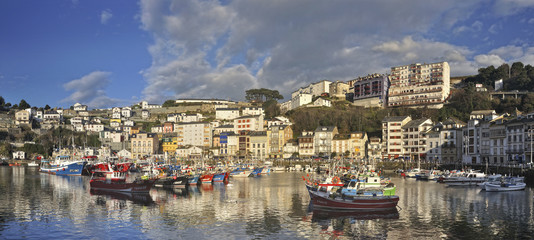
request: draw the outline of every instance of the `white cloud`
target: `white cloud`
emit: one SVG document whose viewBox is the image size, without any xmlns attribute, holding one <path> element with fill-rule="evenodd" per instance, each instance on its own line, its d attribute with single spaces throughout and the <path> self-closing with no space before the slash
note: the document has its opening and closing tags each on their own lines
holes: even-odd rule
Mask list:
<svg viewBox="0 0 534 240">
<path fill-rule="evenodd" d="M 153 35 L 154 43 L 148 48 L 152 58 L 152 66 L 142 71 L 147 83 L 142 98 L 156 102 L 163 102 L 166 98 L 179 97 L 207 97 L 230 98 L 237 100 L 244 98 L 244 90 L 259 87 L 264 87 L 278 90 L 287 97 L 290 92 L 309 83 L 324 79 L 335 80 L 348 80 L 375 72 L 384 73 L 389 72 L 390 67 L 419 62 L 449 61 L 452 76 L 475 74 L 481 63 L 493 62 L 491 56 L 504 55 L 498 51 L 490 55 L 476 54 L 466 46 L 461 46 L 434 39 L 435 32 L 449 36 L 451 32 L 462 33 L 480 33 L 485 23 L 475 19 L 464 27 L 456 25 L 468 21 L 481 5 L 481 1 L 463 1 L 417 0 L 388 2 L 340 0 L 333 4 L 327 1 L 316 1 L 311 4 L 309 0 L 273 1 L 236 0 L 223 4 L 214 0 L 201 1 L 189 0 L 141 0 L 141 28 Z M 515 52 L 508 57 L 518 57 Z M 498 24 L 490 30 L 498 30 Z"/>
<path fill-rule="evenodd" d="M 103 107 L 112 106 L 121 101 L 106 96 L 104 89 L 111 83 L 109 78 L 111 74 L 110 72 L 95 71 L 78 79 L 72 80 L 68 82 L 63 85 L 64 89 L 68 91 L 74 91 L 71 95 L 60 101 L 66 103 L 73 104 L 77 102 L 81 103 L 86 104 L 90 107 L 96 108 Z"/>
<path fill-rule="evenodd" d="M 522 56 L 523 56 L 523 51 L 522 47 L 517 46 L 513 46 L 509 45 L 511 46 L 504 46 L 490 51 L 489 54 L 496 55 L 503 59 L 507 60 L 508 59 L 516 59 Z"/>
<path fill-rule="evenodd" d="M 474 58 L 477 64 L 481 66 L 488 66 L 492 65 L 496 67 L 497 67 L 505 63 L 505 61 L 497 55 L 493 54 L 480 54 L 482 55 L 478 55 Z"/>
<path fill-rule="evenodd" d="M 107 10 L 103 10 L 100 15 L 100 20 L 101 24 L 107 24 L 107 22 L 111 19 L 113 15 L 111 10 L 109 9 L 105 9 Z"/>
</svg>

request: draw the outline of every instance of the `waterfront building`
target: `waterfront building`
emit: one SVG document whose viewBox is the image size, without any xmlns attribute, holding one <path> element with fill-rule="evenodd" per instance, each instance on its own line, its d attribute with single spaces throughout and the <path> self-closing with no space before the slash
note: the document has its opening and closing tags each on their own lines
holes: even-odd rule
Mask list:
<svg viewBox="0 0 534 240">
<path fill-rule="evenodd" d="M 448 97 L 450 93 L 450 68 L 448 62 L 437 62 L 439 63 L 423 64 L 417 63 L 401 66 L 391 68 L 390 85 L 388 92 L 388 100 L 387 105 L 390 107 L 421 107 L 426 106 L 432 108 L 441 108 Z"/>
<path fill-rule="evenodd" d="M 22 160 L 26 158 L 26 153 L 23 151 L 15 151 L 11 154 L 13 155 L 13 159 L 16 160 Z"/>
<path fill-rule="evenodd" d="M 283 147 L 293 136 L 293 131 L 291 125 L 274 125 L 269 127 L 267 132 L 269 139 L 269 148 L 270 146 L 269 156 L 272 158 L 283 158 Z"/>
<path fill-rule="evenodd" d="M 368 142 L 367 149 L 367 155 L 369 159 L 381 159 L 382 157 L 382 142 L 381 138 L 377 137 L 371 137 Z"/>
<path fill-rule="evenodd" d="M 203 151 L 202 148 L 201 148 L 197 146 L 181 146 L 182 147 L 178 147 L 176 150 L 175 156 L 180 158 L 197 159 L 201 159 Z"/>
<path fill-rule="evenodd" d="M 387 95 L 389 87 L 389 80 L 387 75 L 381 74 L 372 74 L 364 77 L 360 77 L 356 79 L 350 81 L 351 89 L 353 89 L 353 105 L 357 106 L 368 107 L 383 107 L 387 106 Z"/>
<path fill-rule="evenodd" d="M 296 157 L 298 157 L 298 144 L 293 142 L 287 142 L 283 147 L 283 157 L 284 159 L 288 159 Z"/>
<path fill-rule="evenodd" d="M 395 159 L 404 156 L 403 140 L 402 139 L 403 135 L 402 131 L 402 127 L 406 124 L 412 120 L 410 116 L 396 116 L 392 117 L 386 117 L 382 122 L 382 141 L 384 145 L 382 158 Z"/>
<path fill-rule="evenodd" d="M 490 135 L 490 155 L 489 164 L 495 165 L 499 165 L 503 164 L 507 162 L 506 147 L 507 143 L 506 132 L 506 125 L 501 121 L 496 121 L 489 126 Z"/>
<path fill-rule="evenodd" d="M 461 164 L 462 128 L 466 124 L 454 118 L 450 118 L 433 126 L 431 130 L 428 131 L 426 135 L 427 139 L 427 149 L 426 160 L 429 162 L 439 164 Z"/>
<path fill-rule="evenodd" d="M 490 132 L 488 123 L 497 118 L 497 116 L 494 110 L 481 110 L 477 111 L 473 111 L 470 115 L 470 119 L 467 124 L 463 129 L 463 133 L 462 150 L 463 153 L 462 160 L 464 163 L 475 164 L 480 164 L 488 160 L 487 158 L 489 153 L 490 145 L 489 147 L 490 139 Z M 484 155 L 485 159 L 481 158 L 482 149 L 484 149 Z"/>
<path fill-rule="evenodd" d="M 339 157 L 343 156 L 347 157 L 360 159 L 367 158 L 367 134 L 364 132 L 353 132 L 349 134 L 336 134 L 332 140 L 332 152 L 335 152 Z"/>
<path fill-rule="evenodd" d="M 326 156 L 330 156 L 332 152 L 332 141 L 335 135 L 338 134 L 338 130 L 336 126 L 320 126 L 315 129 L 314 134 L 314 146 L 315 154 L 318 155 Z"/>
<path fill-rule="evenodd" d="M 432 128 L 433 124 L 432 119 L 423 118 L 421 119 L 411 120 L 411 121 L 402 126 L 402 144 L 404 155 L 404 157 L 414 161 L 424 160 L 426 158 L 427 146 L 427 142 L 426 133 Z"/>
<path fill-rule="evenodd" d="M 174 156 L 178 147 L 178 141 L 177 137 L 173 137 L 169 136 L 170 137 L 163 137 L 162 140 L 162 150 L 165 154 L 166 153 L 171 156 Z"/>
<path fill-rule="evenodd" d="M 250 150 L 252 154 L 253 159 L 262 160 L 266 159 L 268 156 L 268 152 L 270 148 L 269 143 L 268 134 L 267 136 L 267 131 L 252 131 L 254 132 L 249 132 L 250 144 Z"/>
<path fill-rule="evenodd" d="M 159 145 L 158 143 L 159 143 L 158 139 L 156 135 L 152 133 L 138 133 L 131 136 L 131 147 L 132 157 L 135 158 L 139 159 L 147 157 L 157 153 Z"/>
<path fill-rule="evenodd" d="M 232 131 L 230 132 L 224 132 L 220 133 L 220 155 L 224 157 L 229 157 L 234 156 L 237 151 L 238 140 L 236 134 Z"/>
<path fill-rule="evenodd" d="M 210 147 L 212 140 L 212 128 L 210 123 L 204 122 L 193 122 L 189 123 L 179 123 L 176 131 L 178 135 L 178 145 L 181 146 L 187 146 L 187 145 L 203 147 Z"/>
<path fill-rule="evenodd" d="M 299 156 L 302 158 L 312 157 L 315 153 L 314 148 L 314 132 L 312 131 L 303 131 L 299 137 L 298 138 L 298 142 Z"/>
</svg>

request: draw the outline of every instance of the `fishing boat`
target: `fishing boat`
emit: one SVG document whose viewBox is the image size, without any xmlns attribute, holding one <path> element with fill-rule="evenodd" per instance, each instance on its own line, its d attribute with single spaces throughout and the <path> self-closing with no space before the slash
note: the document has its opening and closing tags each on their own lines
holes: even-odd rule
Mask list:
<svg viewBox="0 0 534 240">
<path fill-rule="evenodd" d="M 488 176 L 488 177 L 487 181 L 477 184 L 482 190 L 485 190 L 485 185 L 488 183 L 493 183 L 500 184 L 502 179 L 502 175 L 500 174 L 495 174 Z"/>
<path fill-rule="evenodd" d="M 227 172 L 221 172 L 223 173 L 218 173 L 214 175 L 213 180 L 213 182 L 227 182 L 229 178 L 229 173 Z"/>
<path fill-rule="evenodd" d="M 240 168 L 233 170 L 230 174 L 230 176 L 234 178 L 237 177 L 237 178 L 244 177 L 248 177 L 251 173 L 252 171 L 245 168 Z"/>
<path fill-rule="evenodd" d="M 144 179 L 138 178 L 132 182 L 120 181 L 112 181 L 108 179 L 101 177 L 97 177 L 90 180 L 90 185 L 91 189 L 105 191 L 129 192 L 149 192 L 153 185 L 156 179 Z"/>
<path fill-rule="evenodd" d="M 259 168 L 255 168 L 254 171 L 253 169 L 249 176 L 250 177 L 260 177 L 261 175 L 261 173 L 263 169 L 263 167 Z"/>
<path fill-rule="evenodd" d="M 165 177 L 157 179 L 154 184 L 155 187 L 167 188 L 171 189 L 172 188 L 184 188 L 188 186 L 189 184 L 189 178 L 186 176 L 168 176 L 170 177 Z"/>
<path fill-rule="evenodd" d="M 200 174 L 194 174 L 196 175 L 189 176 L 188 181 L 189 186 L 196 186 L 201 183 L 200 178 Z"/>
<path fill-rule="evenodd" d="M 443 182 L 449 186 L 475 186 L 478 184 L 485 182 L 487 178 L 486 174 L 479 171 L 470 171 L 463 174 L 463 175 L 452 177 L 448 177 L 443 180 Z"/>
<path fill-rule="evenodd" d="M 379 189 L 375 192 L 362 191 L 362 194 L 358 194 L 354 196 L 345 196 L 336 192 L 323 191 L 320 189 L 316 191 L 309 189 L 308 190 L 314 208 L 320 209 L 343 210 L 368 210 L 391 209 L 395 209 L 400 198 L 394 194 L 394 190 L 393 192 L 380 191 Z"/>
<path fill-rule="evenodd" d="M 214 175 L 213 173 L 208 173 L 201 175 L 199 180 L 200 180 L 201 183 L 212 183 Z"/>
<path fill-rule="evenodd" d="M 76 160 L 71 160 L 69 156 L 57 156 L 54 162 L 43 160 L 41 162 L 40 171 L 44 173 L 59 175 L 73 175 L 80 176 L 83 170 L 87 163 L 86 161 Z"/>
<path fill-rule="evenodd" d="M 526 183 L 524 183 L 524 178 L 522 177 L 510 177 L 503 179 L 500 183 L 496 182 L 487 182 L 485 185 L 485 190 L 489 192 L 496 192 L 511 191 L 515 191 L 524 190 L 526 186 Z"/>
</svg>

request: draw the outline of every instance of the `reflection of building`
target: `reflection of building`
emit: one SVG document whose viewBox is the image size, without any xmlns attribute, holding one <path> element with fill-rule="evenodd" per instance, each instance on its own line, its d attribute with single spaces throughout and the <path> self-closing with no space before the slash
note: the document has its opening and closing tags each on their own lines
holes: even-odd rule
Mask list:
<svg viewBox="0 0 534 240">
<path fill-rule="evenodd" d="M 390 84 L 388 95 L 388 106 L 392 107 L 399 106 L 404 106 L 419 107 L 426 106 L 430 107 L 441 108 L 448 97 L 450 92 L 450 69 L 447 62 L 438 62 L 440 63 L 422 64 L 419 63 L 395 67 L 391 67 Z"/>
</svg>

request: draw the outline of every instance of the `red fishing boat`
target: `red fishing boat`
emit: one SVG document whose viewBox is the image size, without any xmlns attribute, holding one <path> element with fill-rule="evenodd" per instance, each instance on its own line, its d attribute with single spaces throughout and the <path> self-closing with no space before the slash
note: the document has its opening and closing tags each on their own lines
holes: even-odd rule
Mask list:
<svg viewBox="0 0 534 240">
<path fill-rule="evenodd" d="M 369 210 L 390 209 L 395 209 L 399 200 L 399 197 L 395 195 L 382 195 L 378 196 L 376 195 L 346 196 L 333 193 L 311 190 L 313 189 L 308 189 L 311 199 L 314 208 L 323 209 L 348 210 Z"/>
<path fill-rule="evenodd" d="M 212 183 L 213 179 L 213 178 L 215 174 L 211 173 L 209 173 L 205 174 L 201 175 L 201 176 L 199 180 L 203 183 Z"/>
</svg>

